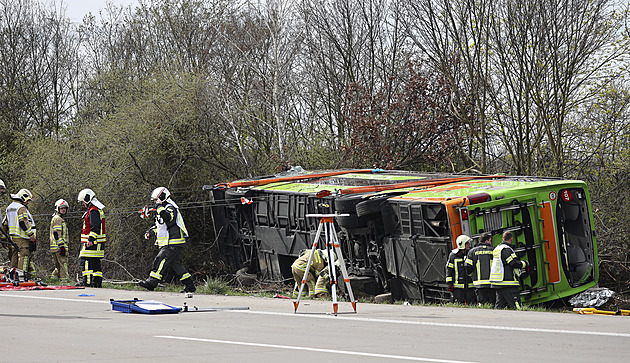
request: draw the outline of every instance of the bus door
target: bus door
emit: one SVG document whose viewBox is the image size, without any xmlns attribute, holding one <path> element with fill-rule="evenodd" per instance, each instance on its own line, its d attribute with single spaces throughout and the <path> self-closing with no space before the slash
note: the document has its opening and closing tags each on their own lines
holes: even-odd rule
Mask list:
<svg viewBox="0 0 630 363">
<path fill-rule="evenodd" d="M 468 235 L 477 241 L 482 234 L 487 233 L 493 235 L 493 245 L 497 245 L 501 242 L 502 234 L 507 231 L 513 232 L 513 248 L 518 257 L 529 262 L 531 270 L 521 276 L 521 285 L 522 294 L 530 294 L 546 289 L 546 275 L 541 267 L 546 265 L 542 249 L 542 244 L 538 223 L 539 209 L 535 194 L 521 196 L 479 203 L 472 203 L 466 207 L 460 208 L 460 215 L 466 215 L 468 222 L 465 228 L 470 230 Z M 468 200 L 471 202 L 475 200 L 474 196 Z"/>
</svg>

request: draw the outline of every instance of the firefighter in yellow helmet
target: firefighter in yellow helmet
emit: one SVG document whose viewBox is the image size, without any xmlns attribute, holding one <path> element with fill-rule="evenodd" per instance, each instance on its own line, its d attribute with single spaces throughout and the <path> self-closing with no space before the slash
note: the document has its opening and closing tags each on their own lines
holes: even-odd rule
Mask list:
<svg viewBox="0 0 630 363">
<path fill-rule="evenodd" d="M 156 208 L 155 223 L 153 227 L 145 232 L 145 239 L 149 240 L 152 236 L 156 236 L 156 243 L 160 248 L 158 253 L 153 262 L 153 267 L 147 280 L 141 281 L 137 284 L 149 290 L 154 290 L 162 279 L 169 268 L 173 271 L 185 286 L 182 292 L 186 292 L 190 293 L 196 291 L 193 279 L 191 275 L 182 264 L 183 251 L 188 233 L 178 206 L 171 198 L 170 192 L 164 187 L 159 187 L 154 189 L 151 195 L 151 199 L 155 204 Z M 143 213 L 144 216 L 148 216 L 152 213 Z"/>
<path fill-rule="evenodd" d="M 60 279 L 67 280 L 69 279 L 68 268 L 68 233 L 65 220 L 63 218 L 68 211 L 69 205 L 64 199 L 60 199 L 55 202 L 55 212 L 52 217 L 50 229 L 50 251 L 52 255 L 55 266 L 52 276 Z"/>
<path fill-rule="evenodd" d="M 98 288 L 102 287 L 103 272 L 101 265 L 101 261 L 104 256 L 104 249 L 106 241 L 104 206 L 96 197 L 95 193 L 90 189 L 82 189 L 78 195 L 78 201 L 82 203 L 87 209 L 83 217 L 83 225 L 81 235 L 81 239 L 82 247 L 79 255 L 82 268 L 82 281 L 78 285 Z"/>
<path fill-rule="evenodd" d="M 32 193 L 27 189 L 21 189 L 15 194 L 10 195 L 13 202 L 6 208 L 6 216 L 3 223 L 3 226 L 19 249 L 10 248 L 9 255 L 11 267 L 15 267 L 21 269 L 25 272 L 33 272 L 31 260 L 33 254 L 36 250 L 36 230 L 34 220 L 27 207 L 29 203 L 33 198 Z"/>
<path fill-rule="evenodd" d="M 325 251 L 319 250 L 315 250 L 307 278 L 306 279 L 306 285 L 309 290 L 309 296 L 314 297 L 324 297 L 328 292 L 328 286 L 330 282 L 328 260 Z M 299 292 L 300 285 L 305 273 L 311 250 L 305 250 L 291 266 L 293 275 L 295 282 L 293 294 L 295 298 Z M 336 256 L 333 251 L 334 260 L 337 260 Z"/>
<path fill-rule="evenodd" d="M 446 282 L 451 293 L 451 302 L 465 304 L 476 304 L 476 300 L 472 282 L 472 278 L 468 275 L 465 262 L 467 253 L 471 246 L 472 239 L 466 235 L 460 235 L 456 240 L 457 248 L 452 250 L 448 257 L 446 268 Z"/>
</svg>

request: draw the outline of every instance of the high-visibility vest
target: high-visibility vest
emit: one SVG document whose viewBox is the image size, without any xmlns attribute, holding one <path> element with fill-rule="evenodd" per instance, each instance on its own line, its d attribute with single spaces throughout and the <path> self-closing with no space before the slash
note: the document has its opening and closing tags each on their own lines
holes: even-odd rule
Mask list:
<svg viewBox="0 0 630 363">
<path fill-rule="evenodd" d="M 26 239 L 36 236 L 36 230 L 34 221 L 32 216 L 26 207 L 22 204 L 14 200 L 6 209 L 8 229 L 10 235 Z M 21 228 L 19 224 L 20 220 L 25 222 L 27 228 L 26 231 Z"/>
<path fill-rule="evenodd" d="M 81 257 L 87 257 L 104 258 L 104 245 L 106 241 L 105 224 L 104 212 L 93 205 L 90 205 L 83 218 L 83 227 L 81 235 L 82 248 L 79 255 Z M 91 227 L 89 218 L 92 211 L 98 211 L 101 222 L 99 232 L 91 231 Z M 90 237 L 93 237 L 95 240 L 93 245 L 89 247 L 86 245 Z"/>
<path fill-rule="evenodd" d="M 519 286 L 519 282 L 516 276 L 516 272 L 515 268 L 519 268 L 523 266 L 523 262 L 518 259 L 513 250 L 508 244 L 500 243 L 493 251 L 493 258 L 491 268 L 490 281 L 493 287 L 512 286 Z M 503 249 L 509 249 L 509 255 L 504 259 L 502 255 L 504 254 Z"/>
<path fill-rule="evenodd" d="M 169 203 L 165 204 L 167 205 L 157 207 L 157 214 L 154 228 L 156 232 L 157 241 L 157 246 L 161 247 L 169 245 L 181 245 L 186 243 L 185 237 L 188 237 L 188 233 L 184 223 L 183 218 L 179 210 Z M 161 215 L 164 211 L 168 214 L 170 221 L 175 221 L 175 223 L 170 224 L 170 227 Z"/>
</svg>

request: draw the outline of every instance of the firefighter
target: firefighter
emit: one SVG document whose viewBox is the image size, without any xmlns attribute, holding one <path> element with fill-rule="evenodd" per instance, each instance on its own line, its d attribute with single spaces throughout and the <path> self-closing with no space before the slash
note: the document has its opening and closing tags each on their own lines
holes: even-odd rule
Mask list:
<svg viewBox="0 0 630 363">
<path fill-rule="evenodd" d="M 82 281 L 77 285 L 82 286 L 99 288 L 102 287 L 103 271 L 102 273 L 101 261 L 104 257 L 104 249 L 106 241 L 105 216 L 103 210 L 105 207 L 96 197 L 94 192 L 90 189 L 82 189 L 78 195 L 78 200 L 88 209 L 83 216 L 83 226 L 81 234 L 81 239 L 82 247 L 79 255 L 82 268 Z"/>
<path fill-rule="evenodd" d="M 149 239 L 154 236 L 156 237 L 156 243 L 160 248 L 158 253 L 153 262 L 153 267 L 147 280 L 140 281 L 139 285 L 149 290 L 154 290 L 162 279 L 169 268 L 173 271 L 185 286 L 183 292 L 193 293 L 196 289 L 192 276 L 187 271 L 182 262 L 182 252 L 185 245 L 188 233 L 178 206 L 170 197 L 170 192 L 164 187 L 157 187 L 151 194 L 151 200 L 155 203 L 156 207 L 155 223 L 153 227 L 145 232 L 145 239 Z M 146 216 L 151 214 L 149 212 L 142 214 Z"/>
<path fill-rule="evenodd" d="M 3 223 L 3 226 L 19 249 L 9 248 L 10 267 L 21 269 L 25 272 L 33 272 L 32 258 L 33 254 L 36 250 L 36 227 L 32 216 L 26 207 L 33 198 L 32 193 L 26 189 L 20 189 L 17 194 L 10 195 L 13 202 L 6 208 L 6 216 Z"/>
<path fill-rule="evenodd" d="M 512 247 L 513 234 L 507 230 L 503 235 L 502 242 L 493 251 L 493 257 L 491 267 L 490 280 L 492 288 L 496 290 L 496 298 L 495 309 L 508 307 L 512 309 L 520 309 L 520 303 L 519 282 L 517 275 L 521 268 L 526 269 L 530 266 L 527 261 L 521 261 L 516 255 Z"/>
<path fill-rule="evenodd" d="M 480 238 L 480 244 L 470 250 L 467 256 L 466 263 L 468 268 L 469 274 L 472 274 L 473 283 L 475 290 L 477 301 L 479 305 L 488 304 L 494 306 L 495 302 L 495 291 L 491 288 L 490 279 L 490 269 L 493 256 L 492 236 L 488 234 L 483 234 Z"/>
<path fill-rule="evenodd" d="M 306 281 L 310 297 L 325 297 L 328 293 L 328 284 L 330 283 L 329 266 L 327 256 L 325 252 L 321 250 L 315 250 L 309 271 Z M 295 281 L 293 296 L 297 297 L 301 283 L 305 273 L 311 250 L 305 250 L 294 262 L 291 267 L 293 276 Z M 333 251 L 333 260 L 337 260 L 336 255 Z"/>
<path fill-rule="evenodd" d="M 466 235 L 460 235 L 456 240 L 457 248 L 452 250 L 448 257 L 446 268 L 446 282 L 449 286 L 449 290 L 451 293 L 451 302 L 465 304 L 474 304 L 476 301 L 473 288 L 472 287 L 472 280 L 467 271 L 465 262 L 467 253 L 470 248 L 472 239 Z"/>
<path fill-rule="evenodd" d="M 55 202 L 55 212 L 52 217 L 50 229 L 50 251 L 52 255 L 55 266 L 52 276 L 66 281 L 69 279 L 68 268 L 68 235 L 66 223 L 63 217 L 64 217 L 68 210 L 69 204 L 64 199 L 60 199 Z"/>
</svg>

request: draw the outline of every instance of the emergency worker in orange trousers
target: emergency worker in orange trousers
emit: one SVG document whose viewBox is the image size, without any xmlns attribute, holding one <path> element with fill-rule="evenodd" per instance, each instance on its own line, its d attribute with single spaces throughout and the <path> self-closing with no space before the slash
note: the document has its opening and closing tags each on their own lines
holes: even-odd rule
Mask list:
<svg viewBox="0 0 630 363">
<path fill-rule="evenodd" d="M 28 210 L 27 206 L 33 198 L 32 193 L 27 189 L 22 189 L 16 194 L 11 194 L 12 203 L 6 208 L 6 215 L 3 221 L 3 227 L 8 233 L 13 241 L 19 248 L 19 251 L 12 247 L 9 250 L 10 268 L 17 268 L 27 272 L 33 272 L 32 256 L 36 249 L 36 227 L 32 216 Z"/>
<path fill-rule="evenodd" d="M 81 239 L 82 247 L 79 255 L 82 268 L 82 281 L 77 285 L 98 288 L 102 287 L 103 271 L 102 273 L 101 261 L 104 256 L 104 249 L 106 241 L 104 206 L 96 197 L 94 192 L 90 189 L 84 189 L 79 192 L 78 199 L 87 209 L 83 217 L 83 226 L 81 234 Z"/>
<path fill-rule="evenodd" d="M 55 212 L 52 216 L 50 230 L 50 250 L 55 266 L 52 276 L 60 279 L 67 280 L 69 279 L 68 268 L 68 233 L 66 223 L 63 217 L 67 212 L 69 205 L 64 199 L 60 199 L 55 202 Z"/>
</svg>

